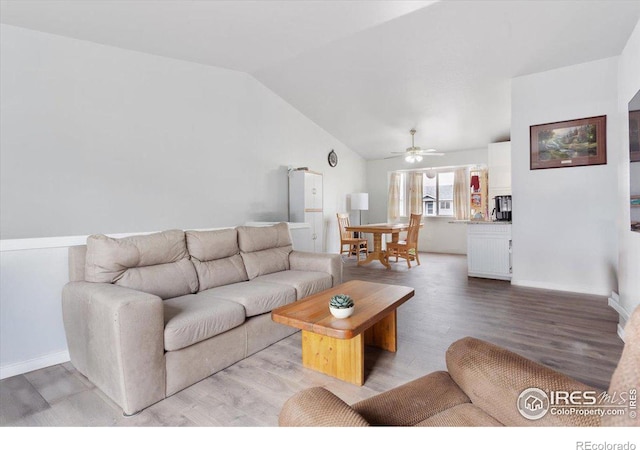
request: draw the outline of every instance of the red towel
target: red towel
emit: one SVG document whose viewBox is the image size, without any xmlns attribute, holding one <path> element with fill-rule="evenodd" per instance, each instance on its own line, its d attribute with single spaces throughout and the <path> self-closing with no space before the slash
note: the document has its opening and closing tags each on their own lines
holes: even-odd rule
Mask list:
<svg viewBox="0 0 640 450">
<path fill-rule="evenodd" d="M 471 186 L 475 192 L 480 190 L 480 183 L 479 176 L 477 175 L 473 175 L 471 178 Z"/>
</svg>

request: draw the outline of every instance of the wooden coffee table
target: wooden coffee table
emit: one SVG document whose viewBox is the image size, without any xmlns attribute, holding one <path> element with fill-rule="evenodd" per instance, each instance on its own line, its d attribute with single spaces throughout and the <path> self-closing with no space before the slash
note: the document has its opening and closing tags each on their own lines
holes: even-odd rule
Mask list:
<svg viewBox="0 0 640 450">
<path fill-rule="evenodd" d="M 396 309 L 414 295 L 414 289 L 409 287 L 352 280 L 296 302 L 274 309 L 271 314 L 272 320 L 279 323 L 302 329 L 302 362 L 304 366 L 357 385 L 364 385 L 364 345 L 372 345 L 394 353 L 397 349 L 397 328 Z M 354 300 L 355 308 L 351 317 L 344 319 L 337 319 L 331 315 L 328 305 L 331 297 L 337 294 L 347 294 Z"/>
</svg>

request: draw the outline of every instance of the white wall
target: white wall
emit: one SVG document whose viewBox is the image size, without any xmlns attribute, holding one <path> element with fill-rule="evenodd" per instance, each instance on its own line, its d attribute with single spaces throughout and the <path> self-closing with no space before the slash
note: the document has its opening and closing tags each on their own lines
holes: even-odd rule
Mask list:
<svg viewBox="0 0 640 450">
<path fill-rule="evenodd" d="M 618 109 L 622 124 L 620 129 L 622 150 L 616 162 L 619 176 L 618 207 L 619 252 L 618 269 L 620 305 L 627 314 L 631 313 L 634 309 L 640 305 L 640 233 L 630 231 L 629 188 L 630 183 L 629 176 L 628 103 L 640 89 L 640 21 L 639 21 L 619 59 L 618 74 Z"/>
<path fill-rule="evenodd" d="M 363 223 L 387 222 L 388 182 L 390 171 L 401 170 L 476 164 L 487 164 L 488 156 L 488 148 L 479 149 L 465 150 L 447 153 L 443 156 L 426 157 L 420 164 L 412 164 L 405 162 L 402 158 L 367 161 L 367 187 L 370 197 L 369 204 L 370 210 L 363 214 Z M 429 217 L 423 219 L 424 225 L 419 234 L 419 247 L 420 251 L 440 253 L 466 254 L 467 246 L 466 224 L 456 223 L 450 223 L 452 218 L 433 218 Z"/>
<path fill-rule="evenodd" d="M 616 272 L 618 261 L 617 228 L 618 164 L 622 143 L 617 98 L 617 57 L 512 79 L 512 123 L 511 127 L 513 211 L 513 284 L 603 295 L 609 295 L 617 286 Z M 530 170 L 529 149 L 529 127 L 533 125 L 589 117 L 607 114 L 607 165 L 536 170 Z"/>
<path fill-rule="evenodd" d="M 335 212 L 346 208 L 346 194 L 364 189 L 365 161 L 248 74 L 180 61 L 2 25 L 1 32 L 1 197 L 0 229 L 3 239 L 145 231 L 175 228 L 206 228 L 237 225 L 249 221 L 288 221 L 287 166 L 305 166 L 324 174 L 325 221 L 334 223 Z M 327 250 L 338 251 L 338 232 L 327 233 Z M 339 154 L 339 166 L 330 168 L 326 156 L 332 148 Z"/>
<path fill-rule="evenodd" d="M 335 214 L 346 209 L 347 194 L 365 190 L 365 161 L 248 74 L 135 52 L 4 25 L 0 29 L 0 187 L 2 255 L 0 370 L 4 374 L 59 362 L 67 357 L 60 310 L 61 282 L 66 280 L 66 247 L 19 251 L 7 250 L 6 243 L 13 239 L 144 232 L 174 228 L 197 229 L 233 226 L 253 221 L 288 221 L 288 189 L 287 166 L 305 166 L 324 174 L 325 249 L 335 253 L 340 245 Z M 326 156 L 332 148 L 339 154 L 339 165 L 331 169 Z"/>
<path fill-rule="evenodd" d="M 2 274 L 0 281 L 0 379 L 70 360 L 62 322 L 61 293 L 62 287 L 68 280 L 68 249 L 61 247 L 35 248 L 20 251 L 0 251 L 0 270 Z"/>
</svg>

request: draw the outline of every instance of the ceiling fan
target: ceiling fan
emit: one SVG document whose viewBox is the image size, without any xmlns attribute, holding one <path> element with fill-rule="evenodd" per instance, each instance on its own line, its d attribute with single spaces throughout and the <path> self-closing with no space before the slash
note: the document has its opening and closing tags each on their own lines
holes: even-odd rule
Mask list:
<svg viewBox="0 0 640 450">
<path fill-rule="evenodd" d="M 401 152 L 391 152 L 399 155 L 385 158 L 386 159 L 396 158 L 400 157 L 404 155 L 405 161 L 410 163 L 419 162 L 423 160 L 423 156 L 441 156 L 445 153 L 439 153 L 434 149 L 422 149 L 419 147 L 415 146 L 414 140 L 414 136 L 416 132 L 415 128 L 410 130 L 412 146 Z"/>
</svg>

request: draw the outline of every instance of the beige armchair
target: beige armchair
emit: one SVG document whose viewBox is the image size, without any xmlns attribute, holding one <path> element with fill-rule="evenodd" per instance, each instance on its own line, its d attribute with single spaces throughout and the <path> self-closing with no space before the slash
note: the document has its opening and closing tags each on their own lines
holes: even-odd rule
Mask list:
<svg viewBox="0 0 640 450">
<path fill-rule="evenodd" d="M 626 409 L 622 415 L 606 415 L 601 418 L 596 415 L 552 414 L 549 401 L 538 395 L 527 396 L 531 387 L 546 392 L 588 392 L 585 402 L 590 402 L 589 397 L 599 395 L 601 391 L 505 349 L 478 339 L 467 337 L 453 343 L 446 352 L 447 371 L 435 372 L 350 406 L 325 388 L 313 387 L 298 393 L 284 403 L 279 419 L 279 426 L 534 426 L 640 426 L 637 414 L 640 406 L 634 411 L 628 402 L 619 407 Z M 612 377 L 608 393 L 636 393 L 640 386 L 640 306 L 634 312 L 625 329 L 625 346 L 619 363 Z"/>
</svg>

